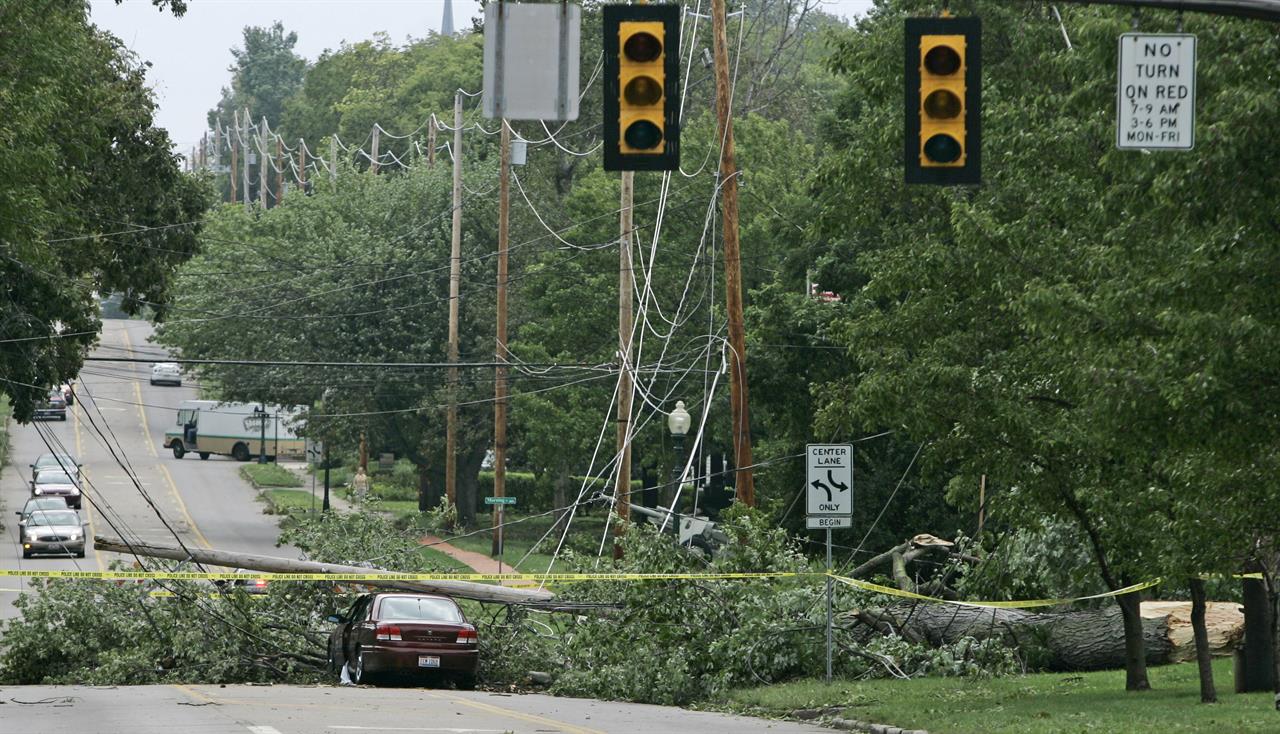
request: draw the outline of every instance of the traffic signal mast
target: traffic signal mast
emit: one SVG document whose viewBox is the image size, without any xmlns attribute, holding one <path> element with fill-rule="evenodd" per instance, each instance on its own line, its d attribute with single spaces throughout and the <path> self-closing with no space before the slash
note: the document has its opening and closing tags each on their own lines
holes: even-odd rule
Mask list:
<svg viewBox="0 0 1280 734">
<path fill-rule="evenodd" d="M 976 18 L 907 18 L 906 23 L 905 111 L 906 131 L 905 166 L 906 182 L 947 185 L 980 183 L 980 20 Z"/>
</svg>

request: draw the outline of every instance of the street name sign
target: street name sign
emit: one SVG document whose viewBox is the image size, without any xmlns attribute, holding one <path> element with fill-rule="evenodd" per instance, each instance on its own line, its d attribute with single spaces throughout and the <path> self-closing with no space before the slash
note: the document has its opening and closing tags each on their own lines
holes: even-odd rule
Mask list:
<svg viewBox="0 0 1280 734">
<path fill-rule="evenodd" d="M 1189 34 L 1150 34 L 1129 33 L 1119 36 L 1119 68 L 1117 80 L 1117 148 L 1143 150 L 1191 150 L 1194 146 L 1194 120 L 1196 64 L 1196 36 Z"/>
<path fill-rule="evenodd" d="M 485 498 L 485 505 L 517 505 L 517 498 L 513 496 L 506 496 L 500 497 L 490 496 Z"/>
<path fill-rule="evenodd" d="M 852 517 L 849 515 L 816 515 L 806 517 L 806 529 L 821 529 L 852 528 Z"/>
<path fill-rule="evenodd" d="M 853 487 L 852 446 L 848 444 L 808 444 L 807 449 L 807 515 L 851 515 Z"/>
</svg>

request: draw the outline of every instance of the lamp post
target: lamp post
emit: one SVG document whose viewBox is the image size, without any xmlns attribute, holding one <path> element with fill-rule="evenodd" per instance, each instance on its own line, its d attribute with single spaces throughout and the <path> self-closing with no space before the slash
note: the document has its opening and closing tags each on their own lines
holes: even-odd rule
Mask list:
<svg viewBox="0 0 1280 734">
<path fill-rule="evenodd" d="M 668 416 L 667 425 L 672 439 L 676 457 L 673 468 L 673 498 L 678 494 L 683 473 L 684 461 L 684 449 L 685 439 L 691 424 L 691 417 L 686 409 L 684 401 L 677 401 L 676 406 Z"/>
<path fill-rule="evenodd" d="M 265 444 L 265 428 L 267 416 L 264 406 L 261 405 L 254 408 L 254 412 L 260 427 L 260 449 L 257 463 L 262 464 L 267 464 L 267 458 Z"/>
</svg>

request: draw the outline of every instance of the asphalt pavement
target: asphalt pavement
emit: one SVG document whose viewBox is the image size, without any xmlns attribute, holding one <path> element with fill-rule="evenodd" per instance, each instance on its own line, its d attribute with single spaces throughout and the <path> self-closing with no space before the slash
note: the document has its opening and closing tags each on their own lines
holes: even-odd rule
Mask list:
<svg viewBox="0 0 1280 734">
<path fill-rule="evenodd" d="M 75 386 L 77 398 L 65 421 L 44 421 L 23 427 L 11 422 L 9 462 L 0 477 L 0 569 L 104 570 L 122 555 L 87 549 L 85 559 L 48 555 L 23 560 L 15 515 L 29 496 L 30 464 L 42 453 L 65 450 L 79 457 L 83 465 L 85 499 L 82 512 L 90 526 L 89 533 L 142 540 L 160 544 L 222 549 L 297 558 L 297 549 L 275 547 L 279 531 L 274 517 L 263 514 L 254 489 L 237 474 L 240 463 L 226 456 L 199 460 L 193 453 L 179 461 L 163 448 L 164 430 L 176 423 L 176 410 L 182 400 L 197 398 L 197 387 L 184 377 L 183 387 L 149 385 L 149 364 L 88 362 Z M 95 355 L 149 358 L 166 356 L 163 348 L 148 342 L 153 327 L 144 321 L 106 319 Z M 0 618 L 15 616 L 13 602 L 28 583 L 24 577 L 0 577 Z"/>
<path fill-rule="evenodd" d="M 350 734 L 403 732 L 501 734 L 505 732 L 536 734 L 688 734 L 816 734 L 833 730 L 812 725 L 759 719 L 668 707 L 546 696 L 406 688 L 175 685 L 108 688 L 34 686 L 0 688 L 0 717 L 7 732 L 93 732 L 97 734 L 170 734 L 174 732 L 199 732 L 203 734 Z"/>
</svg>

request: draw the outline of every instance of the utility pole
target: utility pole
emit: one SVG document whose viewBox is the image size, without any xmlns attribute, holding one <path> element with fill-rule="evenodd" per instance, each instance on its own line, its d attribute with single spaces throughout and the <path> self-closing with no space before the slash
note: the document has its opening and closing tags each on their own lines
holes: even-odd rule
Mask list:
<svg viewBox="0 0 1280 734">
<path fill-rule="evenodd" d="M 752 451 L 750 430 L 738 223 L 738 188 L 730 97 L 725 0 L 712 0 L 712 14 L 716 84 L 716 109 L 718 120 L 718 135 L 723 144 L 720 158 L 719 181 L 721 186 L 726 293 L 730 354 L 730 371 L 733 445 L 737 474 L 735 478 L 736 500 L 748 506 L 755 506 Z"/>
<path fill-rule="evenodd" d="M 370 160 L 371 164 L 370 169 L 372 173 L 376 175 L 379 167 L 379 153 L 380 131 L 380 126 L 375 123 L 371 135 L 372 139 Z"/>
<path fill-rule="evenodd" d="M 276 150 L 275 157 L 278 170 L 277 174 L 275 194 L 275 205 L 279 205 L 282 200 L 284 184 L 284 164 L 282 138 L 278 135 L 275 136 Z"/>
<path fill-rule="evenodd" d="M 455 92 L 454 113 L 453 172 L 453 197 L 448 345 L 448 362 L 449 403 L 447 415 L 445 470 L 446 497 L 449 505 L 456 507 L 456 446 L 458 369 L 456 365 L 459 351 L 459 300 L 461 257 L 462 196 L 462 95 L 460 90 Z"/>
<path fill-rule="evenodd" d="M 299 137 L 298 144 L 298 177 L 300 190 L 305 194 L 306 192 L 306 149 L 304 140 Z"/>
<path fill-rule="evenodd" d="M 330 137 L 330 151 L 329 168 L 331 181 L 336 181 L 337 173 L 337 166 L 336 162 L 337 154 L 337 146 L 336 133 Z"/>
<path fill-rule="evenodd" d="M 229 133 L 228 137 L 230 142 L 230 152 L 229 203 L 235 204 L 237 200 L 238 161 L 239 155 L 237 141 L 239 137 L 239 115 L 238 111 L 234 111 L 234 128 L 237 134 L 233 137 Z"/>
<path fill-rule="evenodd" d="M 506 119 L 501 117 L 500 154 L 496 315 L 496 340 L 495 361 L 504 363 L 507 358 L 507 302 L 510 172 L 510 128 Z M 505 472 L 507 441 L 507 366 L 500 364 L 495 369 L 495 438 L 494 497 L 505 497 Z M 498 504 L 493 507 L 492 555 L 501 558 L 504 544 L 503 505 Z"/>
<path fill-rule="evenodd" d="M 618 468 L 615 488 L 614 509 L 619 519 L 615 532 L 614 559 L 622 558 L 622 547 L 618 539 L 625 531 L 630 515 L 630 486 L 631 450 L 629 433 L 633 390 L 631 373 L 632 357 L 633 304 L 634 274 L 632 260 L 633 201 L 634 197 L 634 171 L 623 171 L 621 175 L 619 259 L 619 355 L 620 369 L 617 406 L 617 444 Z"/>
<path fill-rule="evenodd" d="M 428 168 L 434 168 L 435 160 L 436 138 L 436 133 L 437 119 L 433 112 L 429 120 L 428 131 L 428 147 L 427 156 Z"/>
<path fill-rule="evenodd" d="M 243 158 L 241 174 L 242 178 L 242 202 L 246 207 L 250 204 L 249 167 L 249 114 L 247 108 L 244 111 L 242 120 L 243 124 L 243 131 L 241 135 L 241 149 Z"/>
<path fill-rule="evenodd" d="M 259 161 L 259 200 L 261 209 L 265 211 L 268 206 L 268 184 L 269 155 L 267 151 L 267 143 L 268 125 L 265 116 L 261 119 L 261 127 L 259 131 L 258 145 Z"/>
</svg>

